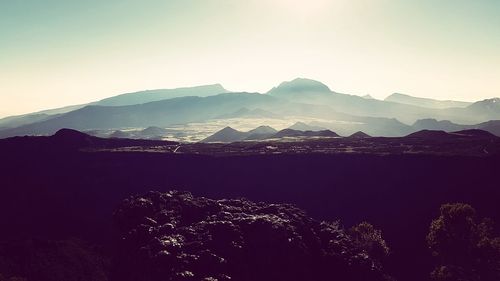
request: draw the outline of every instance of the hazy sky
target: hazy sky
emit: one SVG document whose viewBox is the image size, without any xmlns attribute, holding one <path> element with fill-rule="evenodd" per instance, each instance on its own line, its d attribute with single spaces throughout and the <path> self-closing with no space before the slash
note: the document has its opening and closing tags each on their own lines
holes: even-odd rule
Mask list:
<svg viewBox="0 0 500 281">
<path fill-rule="evenodd" d="M 441 99 L 476 100 L 500 95 L 500 0 L 235 0 L 84 0 L 0 0 L 0 116 L 87 102 L 126 92 L 157 88 L 168 88 L 221 82 L 228 90 L 265 92 L 280 82 L 298 77 L 306 77 L 323 81 L 334 91 L 383 98 L 394 92 Z"/>
</svg>

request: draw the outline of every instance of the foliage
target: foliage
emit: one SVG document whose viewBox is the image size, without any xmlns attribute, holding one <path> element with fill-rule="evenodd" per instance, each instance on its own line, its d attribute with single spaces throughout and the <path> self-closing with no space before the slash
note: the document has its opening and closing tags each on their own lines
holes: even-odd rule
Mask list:
<svg viewBox="0 0 500 281">
<path fill-rule="evenodd" d="M 440 209 L 440 216 L 431 223 L 430 230 L 426 240 L 433 255 L 438 259 L 439 264 L 430 275 L 435 280 L 443 281 L 454 280 L 472 281 L 481 280 L 500 280 L 500 237 L 494 237 L 493 232 L 493 224 L 491 220 L 487 219 L 478 219 L 474 208 L 467 204 L 456 203 L 454 204 L 443 204 Z"/>
<path fill-rule="evenodd" d="M 353 229 L 354 238 L 336 222 L 319 222 L 307 216 L 302 210 L 288 204 L 276 204 L 256 203 L 245 199 L 215 200 L 193 196 L 186 192 L 171 191 L 166 193 L 152 192 L 124 200 L 113 216 L 118 233 L 117 242 L 119 246 L 112 272 L 112 280 L 126 281 L 195 280 L 238 280 L 243 281 L 264 280 L 286 280 L 290 281 L 329 280 L 357 281 L 362 280 L 380 281 L 389 279 L 384 274 L 380 265 L 371 255 L 387 249 L 379 231 L 366 223 Z"/>
<path fill-rule="evenodd" d="M 382 262 L 386 259 L 389 254 L 390 250 L 382 236 L 382 231 L 374 228 L 374 226 L 367 222 L 363 222 L 349 229 L 349 233 L 353 241 L 354 247 L 363 251 L 364 251 L 377 262 L 377 266 L 381 267 Z"/>
</svg>

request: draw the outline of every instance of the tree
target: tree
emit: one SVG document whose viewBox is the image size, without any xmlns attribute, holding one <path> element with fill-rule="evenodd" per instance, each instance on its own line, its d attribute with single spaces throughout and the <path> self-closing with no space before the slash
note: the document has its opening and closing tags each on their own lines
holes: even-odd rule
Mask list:
<svg viewBox="0 0 500 281">
<path fill-rule="evenodd" d="M 438 265 L 431 274 L 432 279 L 442 281 L 452 281 L 500 280 L 500 237 L 493 237 L 493 222 L 489 219 L 478 219 L 474 208 L 467 204 L 459 203 L 442 205 L 440 209 L 440 216 L 431 223 L 429 234 L 427 236 L 427 242 L 432 254 L 438 259 Z"/>
<path fill-rule="evenodd" d="M 367 222 L 363 222 L 359 224 L 350 228 L 349 233 L 353 241 L 354 245 L 357 249 L 361 249 L 366 252 L 372 258 L 379 264 L 375 265 L 380 268 L 383 262 L 389 254 L 389 248 L 386 243 L 382 236 L 382 232 L 374 227 L 374 226 Z"/>
</svg>

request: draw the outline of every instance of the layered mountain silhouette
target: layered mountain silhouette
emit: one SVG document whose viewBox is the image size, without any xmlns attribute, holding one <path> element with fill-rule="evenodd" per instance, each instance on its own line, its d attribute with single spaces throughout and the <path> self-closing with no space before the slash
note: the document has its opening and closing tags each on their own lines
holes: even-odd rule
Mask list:
<svg viewBox="0 0 500 281">
<path fill-rule="evenodd" d="M 89 105 L 114 106 L 130 105 L 141 104 L 156 101 L 180 97 L 193 96 L 197 96 L 204 97 L 229 92 L 219 84 L 214 84 L 212 85 L 208 85 L 182 88 L 149 90 L 123 94 L 87 104 L 70 106 L 21 115 L 8 117 L 0 119 L 0 128 L 11 128 L 42 121 L 50 119 L 62 114 L 82 108 Z"/>
<path fill-rule="evenodd" d="M 479 139 L 490 138 L 497 139 L 498 137 L 486 131 L 477 129 L 467 129 L 469 130 L 464 130 L 452 132 L 447 132 L 440 130 L 422 130 L 408 135 L 406 138 L 416 138 L 430 140 L 438 140 L 454 138 L 474 138 Z"/>
<path fill-rule="evenodd" d="M 224 114 L 217 117 L 215 118 L 218 119 L 222 119 L 243 118 L 267 118 L 271 119 L 276 118 L 280 118 L 279 115 L 273 113 L 269 111 L 258 108 L 251 110 L 245 107 L 233 112 L 228 114 Z"/>
<path fill-rule="evenodd" d="M 500 120 L 494 120 L 473 125 L 463 125 L 454 123 L 447 120 L 443 120 L 439 121 L 435 119 L 421 119 L 423 120 L 418 120 L 411 126 L 416 131 L 425 129 L 432 130 L 440 130 L 448 132 L 475 129 L 479 129 L 491 133 L 495 135 L 500 136 Z"/>
<path fill-rule="evenodd" d="M 339 135 L 329 130 L 325 130 L 313 131 L 309 130 L 305 131 L 291 129 L 289 128 L 278 131 L 268 126 L 261 126 L 247 132 L 238 131 L 230 127 L 226 127 L 201 141 L 203 142 L 208 143 L 218 142 L 223 143 L 227 143 L 240 141 L 261 140 L 271 139 L 292 138 L 315 137 L 339 137 Z"/>
<path fill-rule="evenodd" d="M 51 151 L 55 150 L 59 153 L 66 150 L 73 150 L 89 148 L 96 149 L 105 148 L 107 149 L 125 147 L 152 147 L 178 144 L 176 142 L 156 140 L 118 138 L 103 138 L 92 136 L 76 130 L 64 128 L 59 130 L 54 134 L 50 136 L 34 136 L 16 137 L 0 139 L 0 144 L 7 152 L 11 146 L 16 150 L 19 150 L 21 146 L 23 150 L 28 153 L 32 152 L 35 153 L 39 151 Z"/>
<path fill-rule="evenodd" d="M 234 129 L 230 127 L 226 127 L 221 130 L 208 137 L 201 142 L 232 142 L 244 140 L 248 135 L 248 132 L 242 132 Z"/>
<path fill-rule="evenodd" d="M 247 140 L 260 140 L 267 139 L 271 137 L 277 133 L 275 129 L 268 126 L 260 126 L 256 128 L 247 132 L 242 132 L 234 129 L 230 127 L 226 127 L 201 141 L 206 143 L 215 142 L 219 142 L 226 143 Z"/>
<path fill-rule="evenodd" d="M 316 131 L 324 128 L 347 136 L 360 130 L 374 136 L 403 136 L 422 129 L 452 131 L 468 129 L 483 129 L 495 134 L 500 134 L 500 128 L 495 120 L 500 120 L 500 102 L 498 98 L 470 103 L 416 98 L 399 94 L 390 96 L 385 101 L 334 92 L 326 85 L 318 81 L 302 78 L 282 83 L 265 94 L 255 93 L 230 93 L 218 84 L 187 88 L 152 90 L 124 94 L 83 105 L 78 105 L 18 116 L 0 119 L 0 138 L 21 135 L 50 135 L 62 128 L 70 128 L 87 131 L 104 130 L 116 131 L 133 128 L 140 130 L 153 126 L 163 128 L 174 125 L 238 118 L 282 119 L 288 118 L 309 120 L 316 119 L 307 125 L 315 128 L 306 128 L 300 123 L 291 128 L 303 131 Z"/>
</svg>

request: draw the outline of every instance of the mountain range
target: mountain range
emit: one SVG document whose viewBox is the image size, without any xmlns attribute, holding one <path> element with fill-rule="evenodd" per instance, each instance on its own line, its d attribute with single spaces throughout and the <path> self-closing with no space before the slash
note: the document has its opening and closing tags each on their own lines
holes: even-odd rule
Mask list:
<svg viewBox="0 0 500 281">
<path fill-rule="evenodd" d="M 500 99 L 496 98 L 471 103 L 455 101 L 442 101 L 412 97 L 407 95 L 393 94 L 384 100 L 380 100 L 335 92 L 319 81 L 301 78 L 285 82 L 265 93 L 229 92 L 219 84 L 187 88 L 152 90 L 123 94 L 87 104 L 67 107 L 0 119 L 0 138 L 21 135 L 50 135 L 62 128 L 69 128 L 86 131 L 105 130 L 142 129 L 153 126 L 160 128 L 193 123 L 225 122 L 230 125 L 233 119 L 262 119 L 261 125 L 270 124 L 265 120 L 286 120 L 290 119 L 304 121 L 309 120 L 308 126 L 315 127 L 311 131 L 327 129 L 346 136 L 359 131 L 375 136 L 402 136 L 423 129 L 434 129 L 448 131 L 468 129 L 482 129 L 498 135 L 500 131 Z"/>
<path fill-rule="evenodd" d="M 417 106 L 421 107 L 437 109 L 456 108 L 465 108 L 473 103 L 467 102 L 447 100 L 444 101 L 426 98 L 413 97 L 409 95 L 397 93 L 394 93 L 383 100 L 385 101 L 398 103 Z"/>
</svg>

